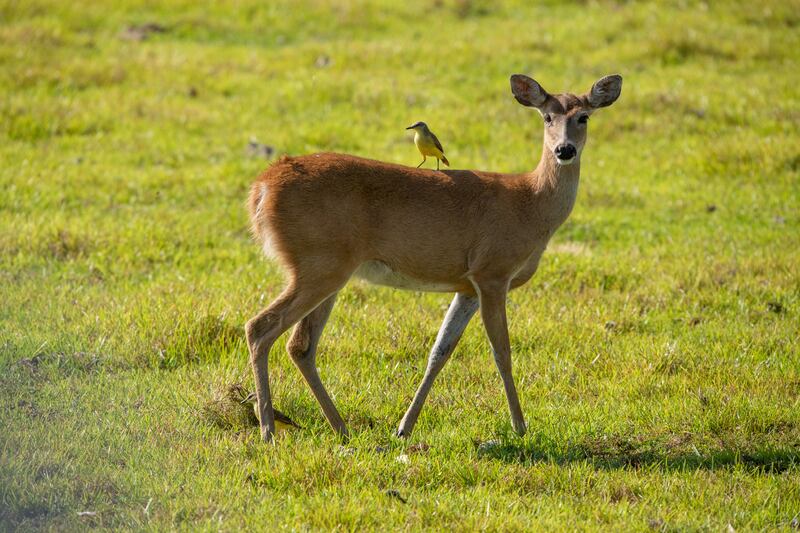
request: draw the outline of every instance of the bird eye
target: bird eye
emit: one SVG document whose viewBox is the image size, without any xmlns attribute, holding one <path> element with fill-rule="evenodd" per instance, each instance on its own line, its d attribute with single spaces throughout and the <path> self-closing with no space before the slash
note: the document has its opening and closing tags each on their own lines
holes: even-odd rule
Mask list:
<svg viewBox="0 0 800 533">
<path fill-rule="evenodd" d="M 588 115 L 581 115 L 578 119 L 578 123 L 582 124 L 586 124 L 587 123 L 589 118 Z"/>
<path fill-rule="evenodd" d="M 549 114 L 545 114 L 547 115 L 544 115 L 544 120 L 546 124 L 550 124 L 552 122 L 552 118 Z"/>
</svg>

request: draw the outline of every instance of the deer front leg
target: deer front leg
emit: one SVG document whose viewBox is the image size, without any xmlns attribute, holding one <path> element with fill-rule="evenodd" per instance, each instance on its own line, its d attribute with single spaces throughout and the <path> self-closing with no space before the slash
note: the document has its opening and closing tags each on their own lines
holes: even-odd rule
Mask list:
<svg viewBox="0 0 800 533">
<path fill-rule="evenodd" d="M 508 333 L 506 313 L 506 299 L 508 287 L 508 283 L 486 283 L 477 285 L 480 302 L 481 315 L 493 352 L 496 364 L 505 388 L 513 428 L 518 435 L 524 435 L 526 428 L 512 373 L 510 342 Z"/>
<path fill-rule="evenodd" d="M 409 437 L 420 413 L 424 403 L 437 376 L 448 360 L 467 325 L 477 310 L 479 305 L 477 297 L 461 293 L 457 293 L 452 301 L 430 353 L 425 373 L 411 404 L 400 423 L 397 433 L 398 437 Z"/>
</svg>

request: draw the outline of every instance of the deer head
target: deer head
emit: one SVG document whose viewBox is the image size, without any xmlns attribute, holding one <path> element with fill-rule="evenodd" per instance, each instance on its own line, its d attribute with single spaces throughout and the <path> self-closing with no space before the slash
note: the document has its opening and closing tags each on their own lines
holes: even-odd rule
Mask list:
<svg viewBox="0 0 800 533">
<path fill-rule="evenodd" d="M 517 74 L 510 78 L 512 92 L 517 101 L 523 105 L 536 108 L 544 119 L 544 149 L 552 153 L 558 165 L 568 165 L 579 160 L 586 139 L 589 116 L 598 108 L 609 106 L 616 101 L 621 92 L 622 78 L 618 75 L 606 76 L 595 82 L 589 92 L 579 96 L 570 93 L 550 94 L 537 82 L 528 76 Z"/>
</svg>

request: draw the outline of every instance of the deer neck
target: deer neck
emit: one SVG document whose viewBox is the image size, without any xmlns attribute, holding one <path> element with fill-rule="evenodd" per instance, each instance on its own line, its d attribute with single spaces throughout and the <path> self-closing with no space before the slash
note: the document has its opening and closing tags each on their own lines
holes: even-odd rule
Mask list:
<svg viewBox="0 0 800 533">
<path fill-rule="evenodd" d="M 544 145 L 541 158 L 536 168 L 529 176 L 537 216 L 543 217 L 543 221 L 548 225 L 553 225 L 553 231 L 564 222 L 571 212 L 576 199 L 580 172 L 580 154 L 576 155 L 576 160 L 568 165 L 560 165 L 551 150 Z"/>
</svg>

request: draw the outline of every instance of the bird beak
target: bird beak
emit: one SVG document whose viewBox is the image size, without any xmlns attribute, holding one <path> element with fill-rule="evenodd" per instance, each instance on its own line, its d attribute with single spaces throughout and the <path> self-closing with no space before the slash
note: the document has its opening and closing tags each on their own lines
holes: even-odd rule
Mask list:
<svg viewBox="0 0 800 533">
<path fill-rule="evenodd" d="M 413 129 L 413 126 L 408 126 L 410 127 L 405 128 L 406 130 Z"/>
<path fill-rule="evenodd" d="M 247 397 L 240 402 L 242 404 L 250 403 L 256 400 L 256 394 L 255 392 L 251 392 Z"/>
</svg>

